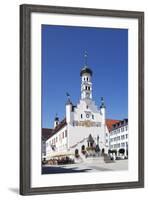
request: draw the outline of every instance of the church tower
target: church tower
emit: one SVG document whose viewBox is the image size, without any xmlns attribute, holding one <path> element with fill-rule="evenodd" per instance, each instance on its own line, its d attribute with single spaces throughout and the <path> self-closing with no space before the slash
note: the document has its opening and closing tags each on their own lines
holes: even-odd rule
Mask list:
<svg viewBox="0 0 148 200">
<path fill-rule="evenodd" d="M 91 80 L 92 76 L 92 70 L 88 67 L 87 62 L 87 58 L 88 56 L 86 51 L 84 55 L 85 63 L 85 64 L 80 73 L 81 79 L 81 99 L 92 99 L 92 84 Z"/>
<path fill-rule="evenodd" d="M 54 120 L 54 129 L 59 123 L 59 116 L 58 118 L 57 113 Z"/>
</svg>

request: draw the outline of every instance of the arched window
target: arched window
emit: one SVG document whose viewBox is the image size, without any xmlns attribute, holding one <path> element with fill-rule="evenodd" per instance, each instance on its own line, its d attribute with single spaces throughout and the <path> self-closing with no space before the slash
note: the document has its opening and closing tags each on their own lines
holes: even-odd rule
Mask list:
<svg viewBox="0 0 148 200">
<path fill-rule="evenodd" d="M 79 156 L 79 150 L 77 149 L 75 149 L 75 157 L 78 158 Z"/>
<path fill-rule="evenodd" d="M 81 148 L 82 151 L 86 150 L 85 149 L 85 145 L 82 145 Z"/>
<path fill-rule="evenodd" d="M 82 145 L 81 148 L 81 153 L 84 154 L 86 153 L 85 149 L 85 145 Z"/>
</svg>

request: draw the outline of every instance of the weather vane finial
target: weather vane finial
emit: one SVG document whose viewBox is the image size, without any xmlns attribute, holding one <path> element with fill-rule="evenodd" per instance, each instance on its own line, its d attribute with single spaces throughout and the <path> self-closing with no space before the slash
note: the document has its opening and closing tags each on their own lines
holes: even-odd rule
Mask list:
<svg viewBox="0 0 148 200">
<path fill-rule="evenodd" d="M 70 95 L 67 91 L 66 94 L 66 95 L 68 99 L 70 99 Z"/>
<path fill-rule="evenodd" d="M 101 97 L 101 106 L 99 107 L 103 108 L 106 108 L 104 100 L 104 97 Z"/>
<path fill-rule="evenodd" d="M 67 91 L 66 93 L 67 99 L 67 104 L 72 104 L 70 99 L 70 95 Z"/>
<path fill-rule="evenodd" d="M 87 62 L 88 54 L 86 50 L 85 49 L 84 56 L 85 66 L 87 66 Z"/>
</svg>

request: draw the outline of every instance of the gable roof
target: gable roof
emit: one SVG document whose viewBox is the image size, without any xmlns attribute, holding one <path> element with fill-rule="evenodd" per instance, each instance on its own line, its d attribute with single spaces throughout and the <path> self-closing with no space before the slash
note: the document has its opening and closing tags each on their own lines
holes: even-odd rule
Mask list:
<svg viewBox="0 0 148 200">
<path fill-rule="evenodd" d="M 46 128 L 42 128 L 42 139 L 45 140 L 49 139 L 49 138 L 55 134 L 66 125 L 67 125 L 66 118 L 65 118 L 60 122 L 59 123 L 54 129 Z"/>
<path fill-rule="evenodd" d="M 115 124 L 121 121 L 121 120 L 110 119 L 106 119 L 106 124 L 109 131 L 110 132 L 112 128 L 113 124 Z"/>
<path fill-rule="evenodd" d="M 66 118 L 65 118 L 53 129 L 52 134 L 53 135 L 66 125 L 67 125 Z"/>
<path fill-rule="evenodd" d="M 121 120 L 118 122 L 114 124 L 113 123 L 112 130 L 114 130 L 120 128 L 124 126 L 128 125 L 128 119 L 126 117 L 125 119 Z"/>
<path fill-rule="evenodd" d="M 53 129 L 47 128 L 42 128 L 42 140 L 46 140 L 51 136 L 52 132 Z"/>
</svg>

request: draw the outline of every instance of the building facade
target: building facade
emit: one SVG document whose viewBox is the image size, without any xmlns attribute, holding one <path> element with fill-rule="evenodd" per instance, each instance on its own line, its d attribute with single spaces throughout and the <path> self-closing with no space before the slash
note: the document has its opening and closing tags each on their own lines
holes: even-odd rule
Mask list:
<svg viewBox="0 0 148 200">
<path fill-rule="evenodd" d="M 85 66 L 81 69 L 80 73 L 81 81 L 81 95 L 79 103 L 77 105 L 73 105 L 69 94 L 67 94 L 67 100 L 65 108 L 66 117 L 61 122 L 56 115 L 54 122 L 54 127 L 51 135 L 46 142 L 46 158 L 47 160 L 57 155 L 73 155 L 77 154 L 81 155 L 82 151 L 87 151 L 90 149 L 97 149 L 101 152 L 107 153 L 109 144 L 105 141 L 109 139 L 106 134 L 108 131 L 106 124 L 106 109 L 103 97 L 101 99 L 100 106 L 96 105 L 93 99 L 92 90 L 92 77 L 93 73 L 91 69 L 88 67 L 85 61 Z M 85 55 L 85 59 L 87 59 L 87 55 Z"/>
<path fill-rule="evenodd" d="M 109 137 L 109 149 L 112 150 L 116 150 L 117 154 L 117 155 L 124 154 L 124 156 L 128 156 L 128 119 L 124 119 L 124 120 L 116 122 L 117 123 L 113 124 L 110 130 Z"/>
</svg>

